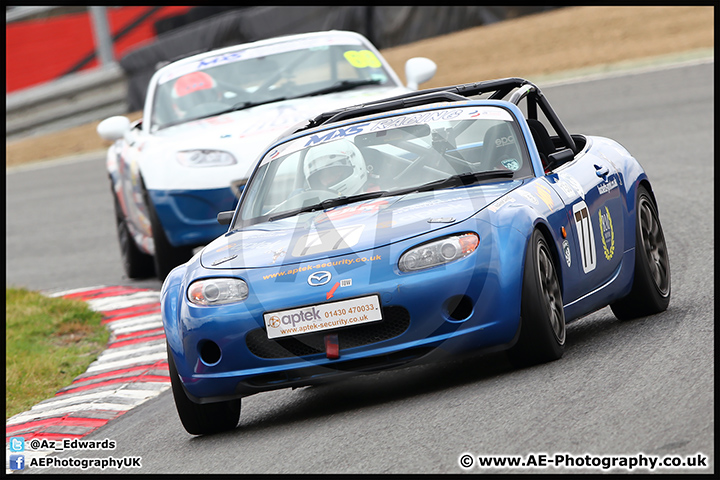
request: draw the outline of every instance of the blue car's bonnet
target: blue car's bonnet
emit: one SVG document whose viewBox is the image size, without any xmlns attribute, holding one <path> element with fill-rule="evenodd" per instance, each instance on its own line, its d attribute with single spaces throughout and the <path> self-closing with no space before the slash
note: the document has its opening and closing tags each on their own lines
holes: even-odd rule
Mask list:
<svg viewBox="0 0 720 480">
<path fill-rule="evenodd" d="M 307 213 L 273 222 L 262 223 L 241 231 L 231 232 L 215 240 L 203 250 L 201 260 L 203 267 L 213 269 L 235 269 L 287 265 L 365 251 L 445 227 L 466 219 L 485 207 L 504 194 L 520 185 L 519 180 L 490 185 L 435 191 L 376 199 L 316 212 Z"/>
</svg>

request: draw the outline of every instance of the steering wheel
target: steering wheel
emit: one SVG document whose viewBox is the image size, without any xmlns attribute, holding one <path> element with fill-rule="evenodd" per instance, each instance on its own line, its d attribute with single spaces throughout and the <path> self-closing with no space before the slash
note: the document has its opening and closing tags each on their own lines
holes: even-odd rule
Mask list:
<svg viewBox="0 0 720 480">
<path fill-rule="evenodd" d="M 298 65 L 302 64 L 311 52 L 307 51 L 279 69 L 278 71 L 273 74 L 252 93 L 255 95 L 262 95 L 267 93 L 270 87 L 279 81 L 283 77 L 289 77 L 288 73 L 293 72 Z"/>
</svg>

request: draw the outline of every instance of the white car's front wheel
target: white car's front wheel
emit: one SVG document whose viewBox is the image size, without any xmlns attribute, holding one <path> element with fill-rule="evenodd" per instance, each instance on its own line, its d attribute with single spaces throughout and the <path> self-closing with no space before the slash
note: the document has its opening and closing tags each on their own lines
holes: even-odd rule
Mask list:
<svg viewBox="0 0 720 480">
<path fill-rule="evenodd" d="M 153 257 L 140 251 L 132 237 L 128 228 L 126 219 L 121 209 L 117 198 L 112 191 L 115 211 L 117 233 L 123 267 L 126 275 L 132 279 L 138 279 L 147 278 L 153 276 L 155 272 Z"/>
</svg>

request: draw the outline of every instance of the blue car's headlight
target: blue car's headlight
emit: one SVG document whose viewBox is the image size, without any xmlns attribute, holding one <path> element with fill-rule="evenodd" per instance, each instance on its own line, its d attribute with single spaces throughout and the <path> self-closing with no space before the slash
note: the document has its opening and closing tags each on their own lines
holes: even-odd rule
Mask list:
<svg viewBox="0 0 720 480">
<path fill-rule="evenodd" d="M 237 162 L 234 156 L 229 152 L 218 150 L 187 150 L 176 152 L 176 157 L 179 163 L 188 167 L 205 167 L 226 166 L 236 164 Z"/>
<path fill-rule="evenodd" d="M 473 252 L 479 244 L 479 238 L 477 234 L 473 233 L 467 233 L 446 237 L 414 247 L 405 252 L 400 258 L 398 266 L 401 271 L 405 272 L 421 270 L 451 262 L 465 257 Z"/>
<path fill-rule="evenodd" d="M 191 284 L 188 290 L 188 299 L 191 303 L 202 306 L 217 305 L 239 302 L 245 300 L 248 296 L 248 287 L 245 281 L 235 278 L 211 278 L 196 281 Z"/>
</svg>

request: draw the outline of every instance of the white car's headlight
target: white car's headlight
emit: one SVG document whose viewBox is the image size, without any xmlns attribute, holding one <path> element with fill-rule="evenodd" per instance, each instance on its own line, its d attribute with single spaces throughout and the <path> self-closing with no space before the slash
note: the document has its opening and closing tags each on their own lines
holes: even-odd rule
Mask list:
<svg viewBox="0 0 720 480">
<path fill-rule="evenodd" d="M 465 257 L 472 253 L 476 249 L 479 244 L 479 238 L 477 234 L 473 233 L 467 233 L 446 237 L 414 247 L 405 252 L 400 258 L 398 265 L 399 269 L 404 272 L 415 271 L 424 269 L 448 263 Z"/>
<path fill-rule="evenodd" d="M 226 166 L 236 164 L 237 162 L 234 156 L 229 152 L 217 150 L 187 150 L 185 151 L 179 151 L 176 153 L 176 157 L 179 163 L 188 167 L 207 167 Z"/>
<path fill-rule="evenodd" d="M 244 301 L 248 296 L 248 287 L 245 281 L 235 278 L 211 278 L 196 281 L 191 284 L 188 290 L 188 298 L 191 303 L 202 306 L 215 305 L 219 305 Z"/>
</svg>

